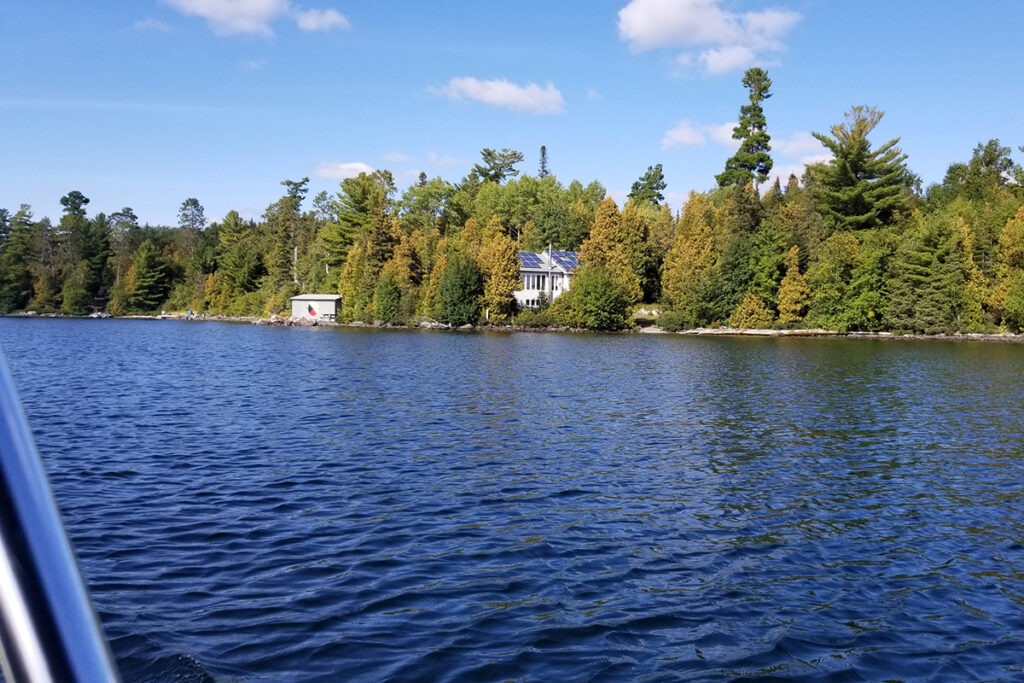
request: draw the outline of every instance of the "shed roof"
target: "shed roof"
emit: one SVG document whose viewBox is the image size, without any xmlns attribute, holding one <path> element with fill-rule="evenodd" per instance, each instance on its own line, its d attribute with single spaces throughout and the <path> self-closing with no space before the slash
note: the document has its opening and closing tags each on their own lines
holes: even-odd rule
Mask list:
<svg viewBox="0 0 1024 683">
<path fill-rule="evenodd" d="M 336 301 L 342 298 L 340 295 L 334 294 L 302 294 L 291 297 L 290 300 L 295 301 L 295 300 L 306 301 Z"/>
</svg>

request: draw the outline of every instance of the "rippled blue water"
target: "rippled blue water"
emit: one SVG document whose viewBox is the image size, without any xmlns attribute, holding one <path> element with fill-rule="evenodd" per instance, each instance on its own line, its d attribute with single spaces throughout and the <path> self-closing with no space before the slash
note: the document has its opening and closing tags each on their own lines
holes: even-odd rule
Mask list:
<svg viewBox="0 0 1024 683">
<path fill-rule="evenodd" d="M 392 332 L 163 322 L 3 319 L 0 337 L 118 664 L 129 681 L 462 679 L 502 680 L 806 678 L 983 680 L 1024 677 L 1024 382 L 1024 346 L 958 342 Z"/>
</svg>

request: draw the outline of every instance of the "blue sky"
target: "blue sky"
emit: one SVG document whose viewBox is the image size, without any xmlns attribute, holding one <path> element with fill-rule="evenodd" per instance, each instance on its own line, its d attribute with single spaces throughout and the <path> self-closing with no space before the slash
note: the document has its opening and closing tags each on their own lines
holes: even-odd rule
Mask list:
<svg viewBox="0 0 1024 683">
<path fill-rule="evenodd" d="M 887 113 L 872 137 L 876 144 L 899 136 L 910 167 L 928 183 L 940 181 L 949 163 L 967 160 L 976 143 L 997 137 L 1024 161 L 1024 90 L 1021 86 L 1019 49 L 1024 3 L 1014 0 L 984 2 L 846 0 L 591 0 L 501 3 L 431 2 L 356 2 L 335 0 L 114 0 L 81 4 L 41 0 L 0 3 L 0 208 L 31 204 L 37 216 L 59 217 L 59 198 L 75 188 L 91 198 L 90 213 L 131 206 L 143 222 L 175 225 L 181 201 L 194 195 L 214 220 L 233 209 L 254 218 L 283 193 L 279 181 L 309 176 L 311 192 L 337 191 L 339 178 L 365 168 L 388 168 L 404 189 L 420 171 L 456 182 L 468 172 L 484 147 L 517 149 L 526 155 L 520 170 L 536 173 L 540 145 L 548 148 L 549 167 L 563 182 L 600 180 L 619 201 L 650 164 L 663 163 L 669 202 L 676 211 L 690 190 L 709 190 L 732 150 L 729 131 L 747 94 L 739 79 L 750 64 L 764 66 L 775 84 L 765 109 L 776 168 L 786 175 L 824 152 L 808 133 L 828 131 L 852 104 L 869 104 Z"/>
</svg>

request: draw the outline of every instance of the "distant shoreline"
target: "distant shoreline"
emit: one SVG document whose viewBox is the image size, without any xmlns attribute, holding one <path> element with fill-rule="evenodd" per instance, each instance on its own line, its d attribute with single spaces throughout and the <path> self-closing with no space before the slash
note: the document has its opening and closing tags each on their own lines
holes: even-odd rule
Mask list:
<svg viewBox="0 0 1024 683">
<path fill-rule="evenodd" d="M 675 332 L 666 331 L 656 326 L 641 327 L 630 330 L 609 331 L 563 327 L 544 327 L 472 325 L 456 327 L 428 320 L 417 325 L 370 324 L 361 322 L 341 323 L 329 321 L 313 321 L 303 318 L 297 320 L 287 317 L 200 315 L 190 317 L 185 314 L 75 316 L 58 313 L 30 314 L 29 313 L 0 314 L 0 317 L 30 319 L 101 319 L 200 322 L 218 322 L 270 326 L 321 327 L 380 330 L 435 330 L 469 332 L 495 332 L 504 333 L 521 332 L 536 333 L 607 334 L 611 335 L 634 334 L 672 335 L 678 336 L 800 338 L 846 338 L 890 340 L 973 341 L 1012 343 L 1024 343 L 1024 334 L 1003 333 L 907 334 L 857 331 L 843 332 L 818 328 L 778 330 L 722 327 L 716 328 L 697 328 Z"/>
</svg>

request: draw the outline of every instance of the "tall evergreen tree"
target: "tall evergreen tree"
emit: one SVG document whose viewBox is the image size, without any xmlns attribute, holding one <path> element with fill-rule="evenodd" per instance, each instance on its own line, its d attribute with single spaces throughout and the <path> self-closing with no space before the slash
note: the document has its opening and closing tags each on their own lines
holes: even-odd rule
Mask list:
<svg viewBox="0 0 1024 683">
<path fill-rule="evenodd" d="M 803 317 L 809 303 L 810 290 L 806 280 L 799 270 L 799 247 L 795 245 L 789 251 L 785 258 L 786 273 L 779 287 L 778 300 L 779 321 L 784 324 L 798 323 Z"/>
<path fill-rule="evenodd" d="M 156 245 L 150 240 L 145 240 L 137 251 L 133 260 L 132 268 L 134 272 L 134 286 L 128 297 L 128 305 L 131 310 L 146 312 L 156 310 L 166 297 L 167 287 L 165 276 L 165 266 Z"/>
<path fill-rule="evenodd" d="M 0 312 L 6 313 L 25 308 L 32 296 L 32 275 L 29 264 L 32 229 L 32 214 L 29 206 L 24 204 L 8 223 L 2 251 L 0 251 Z"/>
<path fill-rule="evenodd" d="M 506 148 L 497 153 L 494 149 L 486 148 L 481 151 L 482 164 L 475 164 L 473 171 L 481 181 L 489 181 L 500 184 L 507 179 L 517 176 L 519 172 L 514 166 L 523 160 L 523 153 Z"/>
<path fill-rule="evenodd" d="M 489 322 L 499 324 L 507 321 L 513 312 L 515 303 L 514 292 L 522 288 L 516 242 L 507 236 L 501 225 L 488 225 L 485 231 L 483 242 L 477 259 L 483 276 L 483 287 L 482 304 L 488 312 Z"/>
<path fill-rule="evenodd" d="M 770 137 L 766 130 L 766 121 L 761 103 L 770 97 L 772 83 L 765 71 L 758 67 L 752 67 L 745 72 L 742 82 L 749 92 L 749 104 L 741 106 L 738 125 L 734 128 L 732 137 L 740 142 L 740 147 L 734 156 L 727 160 L 724 171 L 715 178 L 720 187 L 733 185 L 744 186 L 749 182 L 764 182 L 772 168 Z"/>
<path fill-rule="evenodd" d="M 890 140 L 874 151 L 867 137 L 882 119 L 884 113 L 869 106 L 854 106 L 847 114 L 843 123 L 832 126 L 831 137 L 818 133 L 812 134 L 833 153 L 833 159 L 826 163 L 812 165 L 807 168 L 818 209 L 832 220 L 837 228 L 847 230 L 874 228 L 890 222 L 894 213 L 906 207 L 913 178 L 904 164 L 906 157 L 897 145 L 899 138 Z"/>
<path fill-rule="evenodd" d="M 542 145 L 540 149 L 540 158 L 538 174 L 538 178 L 543 178 L 549 175 L 546 146 Z"/>
<path fill-rule="evenodd" d="M 650 204 L 657 205 L 664 201 L 663 191 L 666 187 L 662 165 L 657 164 L 648 167 L 647 171 L 633 184 L 628 197 L 639 204 Z"/>
<path fill-rule="evenodd" d="M 645 269 L 645 263 L 637 263 L 645 245 L 644 235 L 638 231 L 635 219 L 624 222 L 613 199 L 607 197 L 598 207 L 594 225 L 589 237 L 580 248 L 579 261 L 581 265 L 600 265 L 618 282 L 626 293 L 631 303 L 637 303 L 641 300 L 642 292 L 641 277 Z"/>
<path fill-rule="evenodd" d="M 483 280 L 479 269 L 473 259 L 462 253 L 455 252 L 448 260 L 439 284 L 437 304 L 437 319 L 453 325 L 475 324 L 481 316 L 481 297 L 483 293 Z"/>
<path fill-rule="evenodd" d="M 711 282 L 717 266 L 714 231 L 715 209 L 706 195 L 691 192 L 677 225 L 673 247 L 667 255 L 663 266 L 662 285 L 663 302 L 667 308 L 678 312 L 683 326 L 692 327 L 701 322 L 706 322 L 707 305 Z"/>
</svg>

